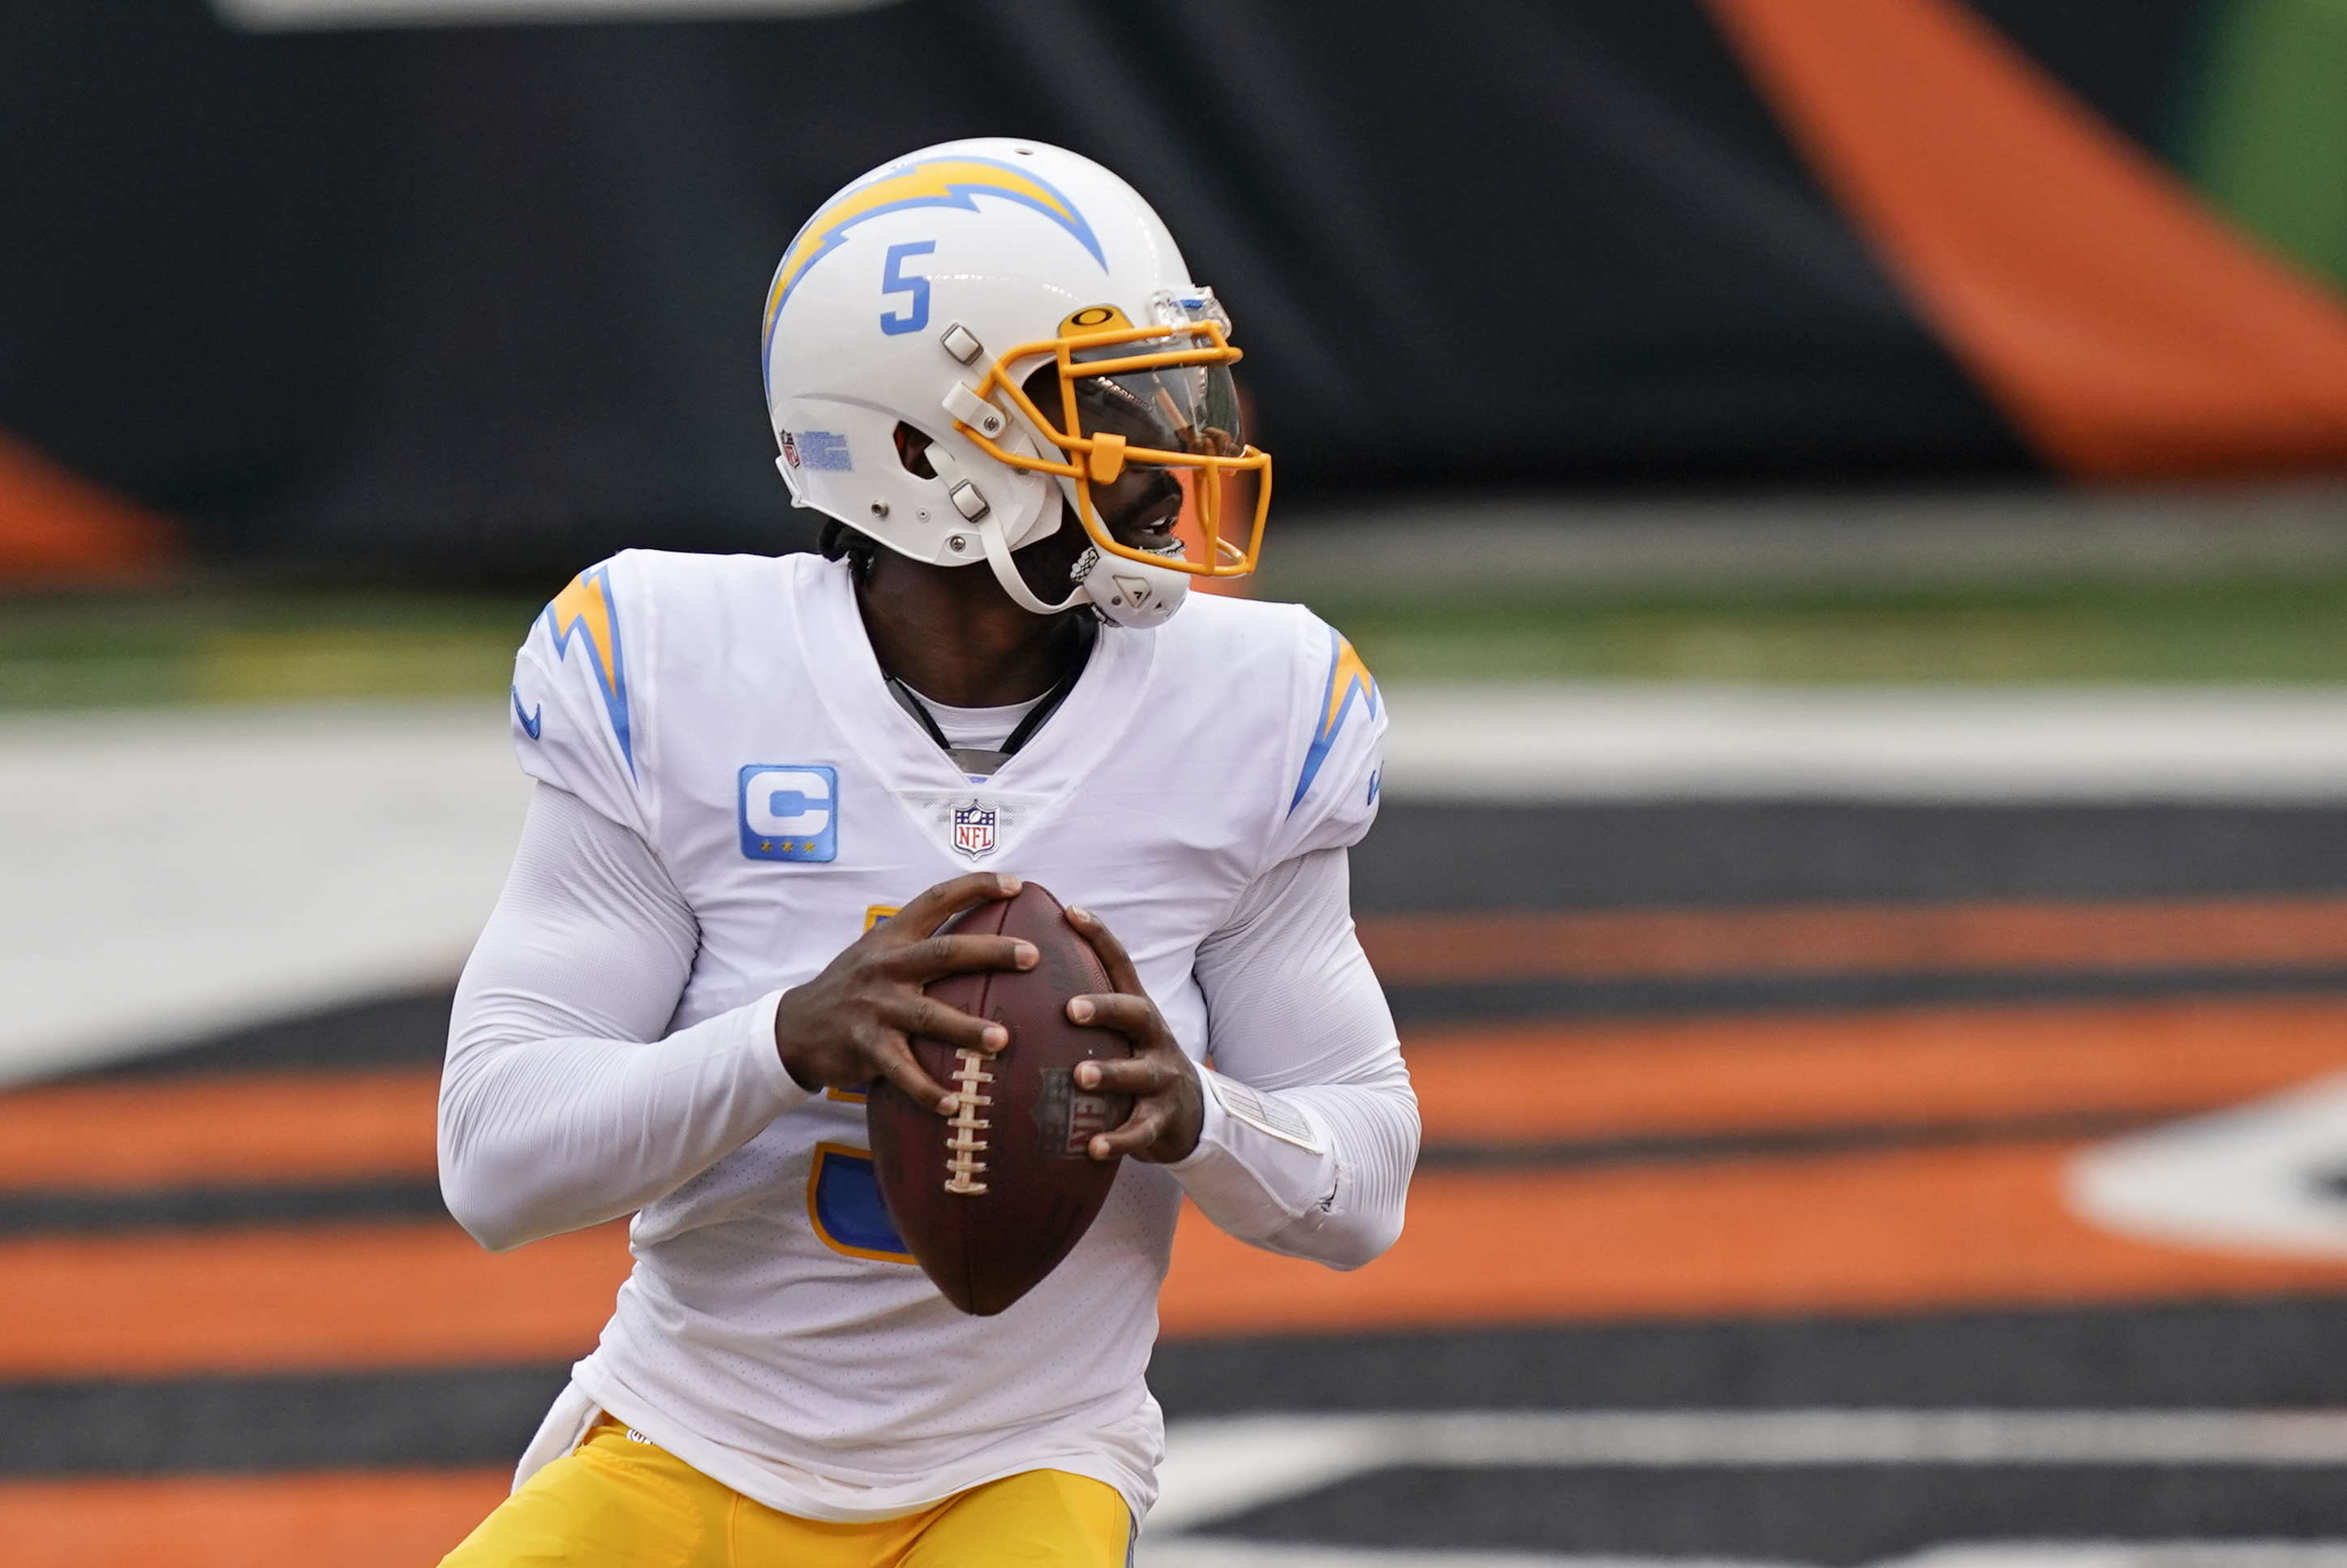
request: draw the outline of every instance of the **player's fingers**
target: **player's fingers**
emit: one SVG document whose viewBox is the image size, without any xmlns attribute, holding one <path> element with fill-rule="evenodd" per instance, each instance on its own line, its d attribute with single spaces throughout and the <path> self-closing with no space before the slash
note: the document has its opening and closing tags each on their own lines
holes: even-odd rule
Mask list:
<svg viewBox="0 0 2347 1568">
<path fill-rule="evenodd" d="M 940 935 L 929 937 L 888 955 L 882 962 L 889 975 L 919 986 L 946 975 L 978 970 L 1020 970 L 1032 968 L 1040 958 L 1034 945 L 1020 939 L 992 936 Z"/>
<path fill-rule="evenodd" d="M 1154 1144 L 1163 1132 L 1170 1120 L 1170 1112 L 1158 1106 L 1145 1102 L 1136 1106 L 1133 1112 L 1122 1126 L 1108 1132 L 1093 1135 L 1087 1147 L 1087 1153 L 1094 1161 L 1102 1161 L 1140 1153 Z"/>
<path fill-rule="evenodd" d="M 1067 1018 L 1080 1025 L 1105 1029 L 1124 1034 L 1136 1047 L 1144 1048 L 1157 1044 L 1166 1033 L 1162 1016 L 1146 996 L 1114 993 L 1093 993 L 1071 998 L 1066 1007 Z"/>
<path fill-rule="evenodd" d="M 1079 1063 L 1075 1071 L 1075 1081 L 1080 1088 L 1143 1097 L 1158 1094 L 1174 1086 L 1180 1075 L 1179 1070 L 1164 1061 L 1152 1057 L 1136 1057 L 1123 1061 L 1089 1061 Z"/>
<path fill-rule="evenodd" d="M 1086 939 L 1102 959 L 1112 987 L 1118 991 L 1138 996 L 1146 994 L 1136 970 L 1121 941 L 1093 912 L 1080 907 L 1071 907 L 1065 912 L 1067 919 Z"/>
<path fill-rule="evenodd" d="M 898 934 L 908 942 L 928 938 L 950 916 L 983 902 L 1014 897 L 1022 886 L 1019 877 L 995 873 L 969 873 L 931 886 L 911 899 L 877 929 Z"/>
<path fill-rule="evenodd" d="M 866 1055 L 878 1076 L 887 1080 L 921 1105 L 944 1114 L 950 1114 L 953 1107 L 945 1103 L 950 1097 L 947 1090 L 927 1075 L 906 1043 L 899 1040 L 875 1043 L 867 1047 Z"/>
<path fill-rule="evenodd" d="M 900 1030 L 907 1036 L 935 1040 L 955 1049 L 969 1048 L 995 1052 L 1009 1043 L 1008 1030 L 1000 1024 L 982 1020 L 922 994 L 889 999 L 880 1009 L 880 1017 L 891 1029 Z"/>
</svg>

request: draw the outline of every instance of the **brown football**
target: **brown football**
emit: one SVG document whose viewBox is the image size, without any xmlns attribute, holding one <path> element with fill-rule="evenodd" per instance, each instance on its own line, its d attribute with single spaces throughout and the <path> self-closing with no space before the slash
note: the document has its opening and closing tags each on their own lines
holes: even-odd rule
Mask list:
<svg viewBox="0 0 2347 1568">
<path fill-rule="evenodd" d="M 1069 1022 L 1064 1009 L 1070 998 L 1112 989 L 1094 950 L 1065 919 L 1060 901 L 1037 883 L 1026 882 L 1016 897 L 981 904 L 948 923 L 949 931 L 1021 938 L 1036 946 L 1040 959 L 1032 970 L 955 974 L 929 985 L 928 994 L 964 1011 L 1004 1025 L 1010 1042 L 993 1058 L 918 1037 L 911 1043 L 924 1071 L 963 1097 L 963 1109 L 952 1118 L 939 1117 L 884 1081 L 875 1085 L 866 1104 L 869 1139 L 883 1201 L 909 1251 L 947 1297 L 962 1311 L 985 1317 L 1003 1311 L 1045 1277 L 1078 1243 L 1104 1204 L 1122 1160 L 1093 1162 L 1085 1152 L 1091 1136 L 1121 1126 L 1132 1110 L 1131 1097 L 1083 1091 L 1073 1084 L 1072 1071 L 1081 1061 L 1129 1055 L 1124 1036 Z"/>
</svg>

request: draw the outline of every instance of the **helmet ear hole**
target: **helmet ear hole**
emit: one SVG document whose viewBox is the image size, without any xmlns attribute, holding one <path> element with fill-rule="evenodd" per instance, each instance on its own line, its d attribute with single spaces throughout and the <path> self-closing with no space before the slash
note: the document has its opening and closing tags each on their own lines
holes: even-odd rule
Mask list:
<svg viewBox="0 0 2347 1568">
<path fill-rule="evenodd" d="M 907 471 L 923 479 L 936 479 L 938 474 L 928 455 L 933 439 L 907 423 L 899 421 L 893 429 L 894 442 L 902 466 Z"/>
</svg>

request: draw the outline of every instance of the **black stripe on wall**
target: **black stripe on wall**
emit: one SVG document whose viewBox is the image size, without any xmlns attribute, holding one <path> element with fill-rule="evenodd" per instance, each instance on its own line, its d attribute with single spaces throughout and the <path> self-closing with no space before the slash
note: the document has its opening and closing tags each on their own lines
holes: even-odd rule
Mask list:
<svg viewBox="0 0 2347 1568">
<path fill-rule="evenodd" d="M 490 1366 L 387 1372 L 128 1381 L 61 1381 L 0 1384 L 0 1473 L 17 1475 L 97 1473 L 241 1472 L 382 1467 L 514 1463 L 569 1375 L 565 1366 Z"/>
<path fill-rule="evenodd" d="M 1896 1007 L 2074 1000 L 2347 993 L 2347 968 L 2325 968 L 2056 971 L 1911 972 L 1604 980 L 1522 980 L 1389 987 L 1387 996 L 1398 1022 L 1415 1024 L 1534 1019 L 1850 1010 Z"/>
<path fill-rule="evenodd" d="M 1481 1549 L 1854 1565 L 1898 1556 L 1935 1543 L 1984 1540 L 2104 1541 L 2319 1540 L 2347 1536 L 2347 1488 L 2329 1467 L 2044 1466 L 1640 1469 L 1396 1469 L 1366 1473 L 1313 1493 L 1214 1522 L 1208 1534 L 1393 1548 Z"/>
<path fill-rule="evenodd" d="M 1758 1408 L 1783 1406 L 2074 1408 L 2306 1408 L 2347 1405 L 2347 1294 L 2280 1299 L 1883 1317 L 1746 1318 L 1693 1322 L 1161 1342 L 1151 1363 L 1150 1384 L 1170 1417 L 1289 1410 Z"/>
<path fill-rule="evenodd" d="M 1455 910 L 1764 906 L 1787 903 L 1911 902 L 2011 899 L 2106 900 L 2260 894 L 2315 894 L 2347 888 L 2347 807 L 2172 804 L 1956 805 L 1833 802 L 1708 802 L 1507 804 L 1390 801 L 1352 859 L 1354 905 L 1363 914 Z"/>
<path fill-rule="evenodd" d="M 81 1189 L 0 1192 L 0 1235 L 38 1234 L 97 1234 L 125 1231 L 367 1221 L 448 1220 L 436 1180 L 422 1179 L 306 1185 L 208 1185 L 111 1191 Z"/>
</svg>

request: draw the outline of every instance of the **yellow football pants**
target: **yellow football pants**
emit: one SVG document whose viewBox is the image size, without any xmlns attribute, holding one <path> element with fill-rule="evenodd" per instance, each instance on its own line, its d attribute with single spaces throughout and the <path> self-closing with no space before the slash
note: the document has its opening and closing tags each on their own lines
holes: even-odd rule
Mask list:
<svg viewBox="0 0 2347 1568">
<path fill-rule="evenodd" d="M 1122 1568 L 1127 1561 L 1131 1521 L 1121 1494 L 1101 1481 L 1050 1469 L 1020 1473 L 960 1492 L 915 1514 L 874 1523 L 843 1524 L 800 1519 L 749 1500 L 605 1418 L 576 1450 L 537 1472 L 443 1561 L 442 1568 Z"/>
</svg>

